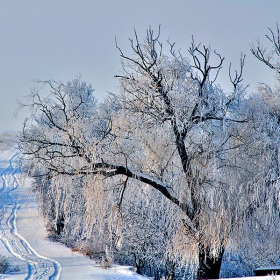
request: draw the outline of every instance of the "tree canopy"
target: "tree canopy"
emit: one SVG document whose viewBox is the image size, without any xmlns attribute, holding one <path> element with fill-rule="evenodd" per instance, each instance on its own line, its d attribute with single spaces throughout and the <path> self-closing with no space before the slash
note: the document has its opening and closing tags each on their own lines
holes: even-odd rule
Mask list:
<svg viewBox="0 0 280 280">
<path fill-rule="evenodd" d="M 25 121 L 20 141 L 20 148 L 25 155 L 24 167 L 35 179 L 34 187 L 38 191 L 45 216 L 66 242 L 97 251 L 105 250 L 107 263 L 113 255 L 120 261 L 133 261 L 139 273 L 150 273 L 159 278 L 163 275 L 172 279 L 177 275 L 186 274 L 189 265 L 197 270 L 197 279 L 218 279 L 224 250 L 235 249 L 244 254 L 260 251 L 269 253 L 273 258 L 277 255 L 279 243 L 279 220 L 278 185 L 279 171 L 278 156 L 279 130 L 278 99 L 273 90 L 269 91 L 263 87 L 256 94 L 248 94 L 247 87 L 242 84 L 245 56 L 241 54 L 239 70 L 233 71 L 229 64 L 229 79 L 232 85 L 232 91 L 225 91 L 217 82 L 224 60 L 223 56 L 209 47 L 192 41 L 186 58 L 170 42 L 167 53 L 160 41 L 160 33 L 149 29 L 143 41 L 139 40 L 136 32 L 130 41 L 132 54 L 126 55 L 117 44 L 121 59 L 122 73 L 116 76 L 119 80 L 119 92 L 109 94 L 103 102 L 97 102 L 91 86 L 78 78 L 64 84 L 51 81 L 39 81 L 40 85 L 49 87 L 49 94 L 43 97 L 36 88 L 21 106 L 28 106 L 31 110 L 30 120 Z M 252 51 L 261 61 L 265 60 L 261 50 L 253 47 Z M 267 248 L 261 247 L 262 241 L 270 236 L 273 240 Z M 268 92 L 278 101 L 270 103 Z M 260 246 L 251 246 L 253 238 Z"/>
</svg>

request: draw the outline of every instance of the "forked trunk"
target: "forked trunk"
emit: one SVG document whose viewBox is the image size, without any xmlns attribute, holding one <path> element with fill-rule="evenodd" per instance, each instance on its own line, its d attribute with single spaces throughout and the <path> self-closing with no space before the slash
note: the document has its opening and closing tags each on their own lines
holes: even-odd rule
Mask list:
<svg viewBox="0 0 280 280">
<path fill-rule="evenodd" d="M 222 262 L 222 258 L 224 253 L 224 247 L 222 246 L 217 256 L 215 257 L 211 256 L 209 247 L 205 246 L 204 244 L 200 244 L 199 247 L 199 267 L 197 273 L 197 279 L 219 279 L 220 270 Z"/>
</svg>

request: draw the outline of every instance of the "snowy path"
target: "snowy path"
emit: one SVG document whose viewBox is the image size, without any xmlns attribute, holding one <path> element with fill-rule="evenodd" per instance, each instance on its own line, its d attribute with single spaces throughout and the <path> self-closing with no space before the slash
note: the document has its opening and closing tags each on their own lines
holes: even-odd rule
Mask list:
<svg viewBox="0 0 280 280">
<path fill-rule="evenodd" d="M 60 278 L 61 267 L 59 263 L 56 261 L 41 255 L 31 246 L 27 240 L 18 233 L 16 222 L 17 218 L 17 212 L 20 207 L 17 200 L 11 195 L 19 186 L 17 175 L 20 172 L 16 166 L 19 159 L 16 153 L 11 159 L 7 168 L 1 174 L 2 187 L 0 191 L 3 211 L 2 220 L 0 224 L 0 239 L 6 248 L 6 250 L 16 258 L 27 265 L 27 271 L 25 279 L 43 279 L 56 280 Z"/>
</svg>

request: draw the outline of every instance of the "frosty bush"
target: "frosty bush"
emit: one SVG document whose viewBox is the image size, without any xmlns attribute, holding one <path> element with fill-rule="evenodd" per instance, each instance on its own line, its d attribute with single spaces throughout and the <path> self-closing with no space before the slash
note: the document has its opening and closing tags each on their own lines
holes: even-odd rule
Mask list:
<svg viewBox="0 0 280 280">
<path fill-rule="evenodd" d="M 0 274 L 5 274 L 8 269 L 10 265 L 9 261 L 8 261 L 7 257 L 0 255 Z"/>
</svg>

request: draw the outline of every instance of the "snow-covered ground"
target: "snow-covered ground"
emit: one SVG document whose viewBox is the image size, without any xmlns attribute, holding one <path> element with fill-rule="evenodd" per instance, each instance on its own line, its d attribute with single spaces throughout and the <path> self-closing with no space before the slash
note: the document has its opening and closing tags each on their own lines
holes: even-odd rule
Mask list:
<svg viewBox="0 0 280 280">
<path fill-rule="evenodd" d="M 280 276 L 276 276 L 272 275 L 270 276 L 259 276 L 251 277 L 235 278 L 228 278 L 225 280 L 239 280 L 237 279 L 242 280 L 279 280 L 280 278 Z"/>
<path fill-rule="evenodd" d="M 148 279 L 135 273 L 130 267 L 116 266 L 106 270 L 101 268 L 100 265 L 79 253 L 75 252 L 61 244 L 52 242 L 46 238 L 47 234 L 44 227 L 44 223 L 42 218 L 37 211 L 37 206 L 33 196 L 28 194 L 30 183 L 30 179 L 20 183 L 19 171 L 16 166 L 18 159 L 15 149 L 7 151 L 0 151 L 0 222 L 0 255 L 6 256 L 11 264 L 8 274 L 0 275 L 0 279 L 51 279 L 55 280 L 62 279 L 68 280 L 72 279 L 79 280 L 96 279 L 100 280 L 105 279 L 119 280 L 134 279 Z"/>
<path fill-rule="evenodd" d="M 94 280 L 125 280 L 130 279 L 141 280 L 148 279 L 135 273 L 132 268 L 116 265 L 107 270 L 103 269 L 96 263 L 79 253 L 75 252 L 61 244 L 49 241 L 47 235 L 42 217 L 39 215 L 36 202 L 33 195 L 28 193 L 31 181 L 27 179 L 23 182 L 20 181 L 20 174 L 16 164 L 19 159 L 16 154 L 16 150 L 9 150 L 0 152 L 0 255 L 6 256 L 11 264 L 11 266 L 7 274 L 0 275 L 0 279 L 46 279 L 85 280 L 89 279 Z M 269 276 L 257 277 L 238 278 L 245 280 L 265 280 L 280 279 L 280 277 Z"/>
</svg>

